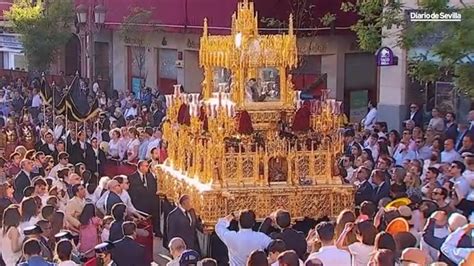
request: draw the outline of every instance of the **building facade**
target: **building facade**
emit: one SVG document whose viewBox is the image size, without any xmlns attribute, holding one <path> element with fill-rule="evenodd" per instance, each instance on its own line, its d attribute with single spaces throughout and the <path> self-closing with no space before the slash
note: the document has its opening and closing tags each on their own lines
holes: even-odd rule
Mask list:
<svg viewBox="0 0 474 266">
<path fill-rule="evenodd" d="M 400 128 L 408 112 L 408 106 L 412 103 L 418 104 L 425 113 L 425 116 L 428 120 L 431 110 L 435 106 L 440 107 L 436 98 L 440 96 L 436 86 L 440 83 L 430 84 L 418 84 L 412 81 L 407 74 L 409 60 L 419 54 L 430 50 L 433 45 L 429 43 L 421 44 L 409 50 L 404 49 L 398 45 L 398 28 L 394 27 L 390 29 L 384 29 L 383 34 L 385 37 L 382 41 L 382 45 L 391 48 L 395 56 L 398 56 L 398 65 L 378 67 L 378 74 L 379 93 L 378 102 L 378 119 L 381 121 L 387 121 L 389 128 Z M 454 110 L 458 115 L 459 120 L 464 120 L 468 110 L 470 109 L 470 98 L 456 97 L 453 91 L 450 105 L 454 106 Z M 402 0 L 405 11 L 414 10 L 421 10 L 417 0 Z M 462 2 L 456 1 L 449 1 L 450 6 L 454 8 L 463 8 Z M 461 1 L 468 5 L 474 5 L 474 0 Z M 436 42 L 436 37 L 433 41 Z"/>
</svg>

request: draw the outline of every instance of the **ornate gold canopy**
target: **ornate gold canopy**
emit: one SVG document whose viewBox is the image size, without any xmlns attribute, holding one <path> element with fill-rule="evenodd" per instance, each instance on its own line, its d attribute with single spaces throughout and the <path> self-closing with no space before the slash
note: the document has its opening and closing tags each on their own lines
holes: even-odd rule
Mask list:
<svg viewBox="0 0 474 266">
<path fill-rule="evenodd" d="M 300 92 L 295 93 L 288 70 L 297 64 L 296 38 L 294 34 L 291 15 L 288 34 L 276 35 L 260 35 L 257 30 L 258 18 L 254 11 L 254 4 L 246 0 L 238 4 L 238 12 L 232 16 L 232 33 L 228 36 L 209 36 L 206 19 L 200 49 L 200 63 L 205 72 L 202 97 L 198 94 L 185 94 L 180 92 L 179 85 L 175 86 L 175 95 L 166 95 L 167 118 L 163 125 L 163 138 L 167 145 L 168 159 L 156 168 L 161 196 L 176 202 L 182 194 L 188 194 L 193 198 L 195 208 L 208 229 L 212 229 L 217 219 L 235 211 L 247 208 L 254 210 L 259 220 L 278 208 L 284 208 L 290 211 L 295 219 L 307 217 L 336 216 L 342 209 L 353 207 L 353 186 L 344 185 L 334 170 L 335 161 L 343 149 L 343 140 L 340 131 L 341 119 L 340 104 L 333 99 L 327 99 L 327 92 L 314 109 L 303 109 L 301 101 L 297 101 Z M 257 77 L 263 67 L 265 72 L 269 68 L 275 69 L 276 79 L 272 81 L 272 86 L 278 86 L 278 99 L 271 102 L 260 101 L 248 102 L 249 80 Z M 284 125 L 287 115 L 290 125 L 297 109 L 310 112 L 307 117 L 310 129 L 282 135 L 278 125 Z M 218 83 L 219 92 L 215 93 L 215 68 L 228 69 L 231 76 L 225 91 Z M 237 130 L 236 113 L 250 115 L 248 123 L 256 130 L 252 133 L 243 133 Z M 234 104 L 239 112 L 235 113 Z"/>
<path fill-rule="evenodd" d="M 261 35 L 258 31 L 258 17 L 254 9 L 254 3 L 247 0 L 238 3 L 237 13 L 234 13 L 232 17 L 232 28 L 231 35 L 225 36 L 211 36 L 208 32 L 208 28 L 207 19 L 204 20 L 204 25 L 203 36 L 201 37 L 200 56 L 200 66 L 204 68 L 203 95 L 204 99 L 206 100 L 212 97 L 212 91 L 216 84 L 213 84 L 213 73 L 216 68 L 224 68 L 230 70 L 232 78 L 231 88 L 230 89 L 232 101 L 236 103 L 237 108 L 243 108 L 246 104 L 246 109 L 253 107 L 245 102 L 245 85 L 247 80 L 258 76 L 257 71 L 261 68 L 270 67 L 275 69 L 279 72 L 278 79 L 279 87 L 281 96 L 278 102 L 270 104 L 276 109 L 293 106 L 295 100 L 291 78 L 287 73 L 288 69 L 296 67 L 297 63 L 297 58 L 296 37 L 293 31 L 292 14 L 289 18 L 289 29 L 288 34 L 272 35 Z M 268 108 L 268 104 L 260 104 L 260 109 Z"/>
</svg>

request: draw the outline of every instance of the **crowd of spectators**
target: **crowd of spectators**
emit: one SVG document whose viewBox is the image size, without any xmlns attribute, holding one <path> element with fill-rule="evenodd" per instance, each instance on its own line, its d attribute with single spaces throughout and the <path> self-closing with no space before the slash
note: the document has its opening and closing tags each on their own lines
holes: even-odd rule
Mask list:
<svg viewBox="0 0 474 266">
<path fill-rule="evenodd" d="M 355 209 L 343 210 L 334 221 L 326 217 L 313 217 L 310 228 L 303 222 L 295 223 L 287 210 L 276 210 L 259 224 L 252 209 L 237 211 L 218 220 L 214 233 L 226 254 L 225 258 L 202 258 L 205 253 L 199 238 L 210 236 L 203 228 L 190 196 L 182 195 L 177 203 L 160 200 L 157 196 L 157 178 L 152 168 L 167 159 L 166 140 L 162 140 L 160 125 L 166 113 L 163 96 L 153 89 L 144 89 L 139 96 L 128 93 L 104 93 L 96 83 L 87 93 L 89 97 L 98 97 L 102 111 L 96 119 L 80 124 L 67 121 L 44 103 L 38 88 L 33 89 L 22 81 L 10 82 L 3 81 L 3 88 L 0 92 L 1 127 L 13 118 L 19 126 L 19 118 L 26 113 L 35 127 L 33 134 L 37 143 L 33 149 L 27 149 L 19 139 L 14 151 L 0 158 L 0 194 L 1 228 L 0 235 L 1 265 L 74 265 L 95 262 L 99 265 L 151 265 L 153 254 L 153 237 L 158 238 L 169 251 L 170 259 L 167 265 L 227 265 L 235 266 L 362 265 L 474 265 L 473 229 L 474 225 L 474 111 L 469 112 L 466 123 L 458 122 L 454 113 L 441 114 L 439 110 L 433 108 L 431 121 L 424 125 L 417 106 L 413 103 L 402 131 L 388 130 L 386 123 L 377 121 L 377 107 L 372 103 L 362 131 L 350 127 L 344 128 L 345 149 L 336 167 L 343 183 L 355 186 Z"/>
</svg>

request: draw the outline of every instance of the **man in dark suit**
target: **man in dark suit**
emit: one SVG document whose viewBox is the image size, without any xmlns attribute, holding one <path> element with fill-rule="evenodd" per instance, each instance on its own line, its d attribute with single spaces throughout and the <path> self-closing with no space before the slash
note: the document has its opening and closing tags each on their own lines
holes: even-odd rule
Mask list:
<svg viewBox="0 0 474 266">
<path fill-rule="evenodd" d="M 76 164 L 81 162 L 85 162 L 86 155 L 87 151 L 91 149 L 91 145 L 90 144 L 86 142 L 86 134 L 84 130 L 79 130 L 78 135 L 77 142 L 75 142 L 72 146 L 70 155 L 72 155 L 70 159 L 71 163 Z"/>
<path fill-rule="evenodd" d="M 202 223 L 198 218 L 193 208 L 191 199 L 189 195 L 182 195 L 179 200 L 179 204 L 174 210 L 169 213 L 167 221 L 167 239 L 172 239 L 178 237 L 184 240 L 186 244 L 187 248 L 197 251 L 198 253 L 202 253 L 201 252 L 198 241 L 197 234 L 197 230 L 203 231 Z"/>
<path fill-rule="evenodd" d="M 107 186 L 109 192 L 106 197 L 105 202 L 104 210 L 106 211 L 105 215 L 110 215 L 112 210 L 113 206 L 118 203 L 123 203 L 119 195 L 122 193 L 122 189 L 119 182 L 115 180 L 112 180 L 108 181 Z"/>
<path fill-rule="evenodd" d="M 422 127 L 423 123 L 423 116 L 422 111 L 419 110 L 419 106 L 417 104 L 413 103 L 411 104 L 410 105 L 410 112 L 408 113 L 405 121 L 410 120 L 414 121 L 415 126 L 418 127 Z"/>
<path fill-rule="evenodd" d="M 118 203 L 114 205 L 112 209 L 111 214 L 114 220 L 112 222 L 110 227 L 109 240 L 109 241 L 114 242 L 118 241 L 124 237 L 122 228 L 122 224 L 125 222 L 126 212 L 126 208 L 125 204 L 121 203 Z"/>
<path fill-rule="evenodd" d="M 457 116 L 453 113 L 451 112 L 447 112 L 445 117 L 446 123 L 446 127 L 445 132 L 446 138 L 450 138 L 451 139 L 456 140 L 458 133 L 457 127 L 458 128 L 456 121 L 455 123 L 456 117 Z"/>
<path fill-rule="evenodd" d="M 23 159 L 20 164 L 21 170 L 16 176 L 14 182 L 14 197 L 17 202 L 21 202 L 23 198 L 24 197 L 23 192 L 25 188 L 32 185 L 31 182 L 31 175 L 33 168 L 33 163 L 32 161 L 27 159 Z"/>
<path fill-rule="evenodd" d="M 91 144 L 87 150 L 86 151 L 85 162 L 87 170 L 92 171 L 90 172 L 99 175 L 97 176 L 102 176 L 103 174 L 103 167 L 105 163 L 106 159 L 106 155 L 102 149 L 100 149 L 99 144 L 97 138 L 96 139 L 95 137 L 91 139 Z"/>
<path fill-rule="evenodd" d="M 361 167 L 356 170 L 356 177 L 359 182 L 358 188 L 357 188 L 355 196 L 355 202 L 356 206 L 360 206 L 364 201 L 372 201 L 373 197 L 374 190 L 372 185 L 368 180 L 370 176 L 370 170 L 365 167 Z"/>
<path fill-rule="evenodd" d="M 44 144 L 41 145 L 39 149 L 39 151 L 43 152 L 45 156 L 51 156 L 55 153 L 56 149 L 54 144 L 54 140 L 53 133 L 50 131 L 49 131 L 45 133 L 44 138 Z"/>
<path fill-rule="evenodd" d="M 374 189 L 372 201 L 377 205 L 381 198 L 389 197 L 390 193 L 390 183 L 386 182 L 386 178 L 385 173 L 381 170 L 377 169 L 372 172 L 372 183 L 376 186 Z"/>
<path fill-rule="evenodd" d="M 159 199 L 157 195 L 157 181 L 154 177 L 149 171 L 149 165 L 148 161 L 142 160 L 138 162 L 137 171 L 128 177 L 129 182 L 130 186 L 128 191 L 132 202 L 136 209 L 142 212 L 144 212 L 152 216 L 153 228 L 156 236 L 161 237 L 160 226 L 160 220 Z"/>
<path fill-rule="evenodd" d="M 261 225 L 259 231 L 269 235 L 273 239 L 279 239 L 283 240 L 286 245 L 286 250 L 294 250 L 300 259 L 304 260 L 305 253 L 307 252 L 307 244 L 304 233 L 297 231 L 291 227 L 291 217 L 289 212 L 285 210 L 278 210 L 269 217 L 267 217 Z M 269 230 L 271 225 L 273 221 L 281 230 L 280 232 L 274 232 L 269 234 Z"/>
<path fill-rule="evenodd" d="M 124 222 L 122 225 L 122 229 L 124 237 L 118 241 L 114 243 L 115 247 L 112 251 L 112 258 L 115 263 L 119 266 L 138 266 L 147 265 L 145 258 L 145 247 L 136 242 L 136 231 L 137 227 L 134 222 Z"/>
</svg>

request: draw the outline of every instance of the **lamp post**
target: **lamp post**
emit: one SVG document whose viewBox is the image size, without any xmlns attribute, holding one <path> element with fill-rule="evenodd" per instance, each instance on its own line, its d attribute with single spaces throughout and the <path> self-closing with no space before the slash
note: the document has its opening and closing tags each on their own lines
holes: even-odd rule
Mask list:
<svg viewBox="0 0 474 266">
<path fill-rule="evenodd" d="M 103 5 L 99 4 L 94 6 L 96 0 L 89 0 L 87 5 L 81 4 L 76 7 L 76 12 L 78 24 L 81 43 L 81 75 L 84 77 L 89 79 L 89 82 L 92 82 L 95 74 L 94 71 L 94 58 L 92 58 L 94 55 L 94 33 L 99 32 L 103 25 L 105 21 L 106 9 Z"/>
</svg>

